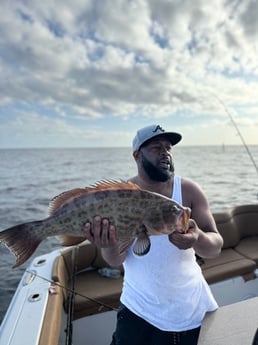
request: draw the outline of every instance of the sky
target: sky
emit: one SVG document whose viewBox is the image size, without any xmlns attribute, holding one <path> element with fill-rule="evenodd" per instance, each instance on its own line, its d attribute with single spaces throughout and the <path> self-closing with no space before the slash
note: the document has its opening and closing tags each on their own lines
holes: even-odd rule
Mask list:
<svg viewBox="0 0 258 345">
<path fill-rule="evenodd" d="M 181 145 L 241 145 L 241 140 L 230 118 L 230 113 L 247 145 L 258 145 L 258 0 L 63 0 L 0 0 L 1 6 L 0 33 L 0 148 L 47 147 L 129 147 L 138 128 L 151 124 L 158 124 L 165 129 L 181 133 L 183 137 Z"/>
</svg>

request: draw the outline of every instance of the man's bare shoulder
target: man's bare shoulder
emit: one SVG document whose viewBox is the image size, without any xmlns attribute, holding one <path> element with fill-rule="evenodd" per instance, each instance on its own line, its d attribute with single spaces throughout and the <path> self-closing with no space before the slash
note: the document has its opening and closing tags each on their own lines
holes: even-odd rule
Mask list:
<svg viewBox="0 0 258 345">
<path fill-rule="evenodd" d="M 185 190 L 193 192 L 192 191 L 194 190 L 201 191 L 202 189 L 200 185 L 196 182 L 188 178 L 181 178 L 181 184 L 183 191 L 185 188 Z"/>
<path fill-rule="evenodd" d="M 181 182 L 182 190 L 183 202 L 185 206 L 191 207 L 198 202 L 202 201 L 206 203 L 207 201 L 205 194 L 200 185 L 194 181 L 190 179 L 186 178 L 182 178 Z"/>
</svg>

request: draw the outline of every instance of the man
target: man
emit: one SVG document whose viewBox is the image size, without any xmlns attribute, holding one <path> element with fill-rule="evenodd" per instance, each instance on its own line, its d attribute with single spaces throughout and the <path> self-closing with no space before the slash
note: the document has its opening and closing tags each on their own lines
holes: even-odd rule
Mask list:
<svg viewBox="0 0 258 345">
<path fill-rule="evenodd" d="M 113 338 L 112 345 L 164 345 L 168 344 L 187 345 L 197 345 L 201 322 L 206 312 L 215 310 L 217 305 L 196 261 L 195 254 L 205 258 L 219 256 L 223 242 L 209 208 L 208 202 L 204 194 L 198 185 L 187 179 L 174 175 L 174 163 L 172 157 L 172 147 L 181 140 L 181 135 L 174 132 L 166 132 L 160 125 L 152 125 L 139 129 L 133 141 L 133 154 L 138 170 L 138 174 L 130 179 L 143 189 L 159 193 L 174 199 L 179 203 L 191 209 L 191 218 L 189 222 L 189 228 L 186 234 L 175 232 L 171 235 L 151 236 L 151 248 L 149 253 L 142 257 L 137 257 L 132 253 L 132 246 L 122 253 L 119 252 L 119 245 L 115 235 L 115 226 L 109 224 L 108 219 L 95 217 L 92 224 L 87 223 L 85 229 L 86 237 L 100 247 L 104 258 L 111 266 L 117 266 L 124 265 L 125 272 L 123 290 L 121 296 L 121 304 L 118 311 L 116 328 Z"/>
</svg>

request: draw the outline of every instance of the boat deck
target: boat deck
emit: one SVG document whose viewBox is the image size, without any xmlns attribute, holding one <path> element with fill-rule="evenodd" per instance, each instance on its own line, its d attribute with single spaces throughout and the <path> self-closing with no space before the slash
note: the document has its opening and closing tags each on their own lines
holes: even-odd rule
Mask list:
<svg viewBox="0 0 258 345">
<path fill-rule="evenodd" d="M 205 318 L 202 326 L 198 344 L 199 345 L 249 345 L 253 344 L 253 340 L 258 328 L 258 297 L 226 306 L 225 306 L 218 309 L 217 311 L 207 314 Z"/>
</svg>

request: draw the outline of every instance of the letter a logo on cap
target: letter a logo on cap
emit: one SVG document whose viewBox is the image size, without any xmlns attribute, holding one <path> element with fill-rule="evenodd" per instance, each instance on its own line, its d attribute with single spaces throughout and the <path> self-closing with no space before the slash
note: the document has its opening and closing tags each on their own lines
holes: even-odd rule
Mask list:
<svg viewBox="0 0 258 345">
<path fill-rule="evenodd" d="M 161 132 L 165 132 L 165 131 L 162 127 L 161 128 L 158 124 L 155 129 L 154 131 L 153 129 L 153 133 L 157 132 L 159 129 Z"/>
</svg>

